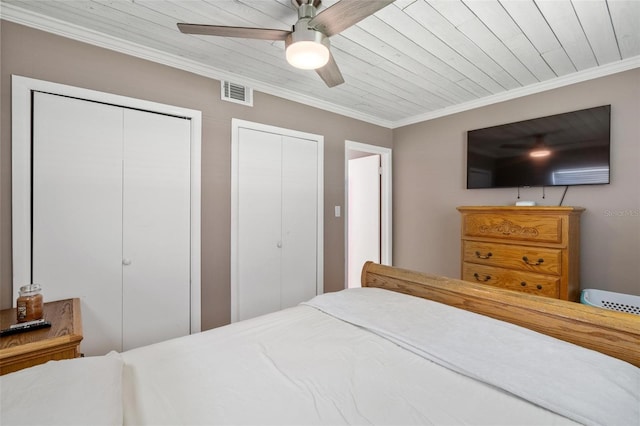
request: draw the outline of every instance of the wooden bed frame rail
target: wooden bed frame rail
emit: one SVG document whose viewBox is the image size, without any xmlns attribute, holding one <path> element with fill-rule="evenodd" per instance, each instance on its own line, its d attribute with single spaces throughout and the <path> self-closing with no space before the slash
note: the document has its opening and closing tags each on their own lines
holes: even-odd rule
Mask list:
<svg viewBox="0 0 640 426">
<path fill-rule="evenodd" d="M 403 293 L 435 301 L 518 325 L 587 348 L 598 351 L 640 367 L 640 316 L 566 301 L 507 290 L 484 285 L 367 262 L 362 268 L 362 287 L 376 287 Z"/>
</svg>

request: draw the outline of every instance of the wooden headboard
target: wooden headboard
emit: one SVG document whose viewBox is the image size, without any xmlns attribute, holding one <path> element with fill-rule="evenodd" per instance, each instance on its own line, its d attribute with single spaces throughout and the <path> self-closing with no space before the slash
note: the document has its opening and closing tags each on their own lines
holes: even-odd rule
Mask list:
<svg viewBox="0 0 640 426">
<path fill-rule="evenodd" d="M 615 357 L 640 367 L 640 316 L 628 313 L 619 312 L 551 298 L 532 295 L 454 279 L 426 274 L 378 264 L 368 261 L 362 269 L 362 287 L 376 287 L 403 293 L 446 304 L 508 322 Z"/>
</svg>

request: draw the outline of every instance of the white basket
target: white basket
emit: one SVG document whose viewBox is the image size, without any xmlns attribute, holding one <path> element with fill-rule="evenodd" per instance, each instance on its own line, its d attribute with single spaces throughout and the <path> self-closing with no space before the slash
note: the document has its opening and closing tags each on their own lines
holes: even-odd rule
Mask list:
<svg viewBox="0 0 640 426">
<path fill-rule="evenodd" d="M 581 303 L 592 306 L 600 307 L 608 309 L 640 315 L 640 296 L 619 293 L 594 289 L 584 289 L 581 294 Z"/>
</svg>

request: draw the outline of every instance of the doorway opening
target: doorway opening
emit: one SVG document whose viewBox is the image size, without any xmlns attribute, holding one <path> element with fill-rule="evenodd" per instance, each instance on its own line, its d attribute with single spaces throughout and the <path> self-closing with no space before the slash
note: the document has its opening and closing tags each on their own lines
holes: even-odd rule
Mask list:
<svg viewBox="0 0 640 426">
<path fill-rule="evenodd" d="M 392 172 L 391 149 L 352 141 L 346 141 L 345 150 L 345 214 L 345 254 L 345 287 L 359 287 L 362 267 L 365 261 L 370 260 L 387 265 L 392 265 Z"/>
</svg>

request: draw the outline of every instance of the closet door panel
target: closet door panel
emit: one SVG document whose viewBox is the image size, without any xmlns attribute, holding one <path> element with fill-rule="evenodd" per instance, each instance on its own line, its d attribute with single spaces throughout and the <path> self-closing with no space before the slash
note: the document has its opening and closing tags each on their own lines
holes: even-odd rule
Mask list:
<svg viewBox="0 0 640 426">
<path fill-rule="evenodd" d="M 238 305 L 239 320 L 253 317 L 280 309 L 280 293 L 281 271 L 280 257 L 282 244 L 281 233 L 281 135 L 242 128 L 240 132 L 238 151 Z"/>
<path fill-rule="evenodd" d="M 124 143 L 123 244 L 123 350 L 189 334 L 190 328 L 190 120 L 141 111 L 126 109 L 124 116 Z"/>
<path fill-rule="evenodd" d="M 317 244 L 318 160 L 317 143 L 314 141 L 284 136 L 282 140 L 282 253 L 282 275 L 281 308 L 291 307 L 310 299 L 316 295 L 317 268 Z"/>
<path fill-rule="evenodd" d="M 122 109 L 107 105 L 35 92 L 33 108 L 33 187 L 32 280 L 42 285 L 45 301 L 77 297 L 81 298 L 83 322 L 85 333 L 81 348 L 88 355 L 104 354 L 113 349 L 121 349 L 122 313 L 121 309 L 122 207 Z"/>
</svg>

